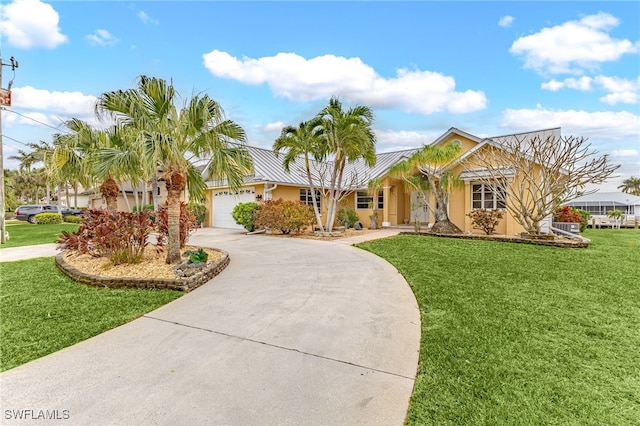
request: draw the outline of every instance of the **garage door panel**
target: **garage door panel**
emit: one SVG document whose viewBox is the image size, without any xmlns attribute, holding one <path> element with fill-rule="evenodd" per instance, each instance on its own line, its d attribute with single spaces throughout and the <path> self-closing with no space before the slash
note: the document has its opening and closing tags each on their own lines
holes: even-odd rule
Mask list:
<svg viewBox="0 0 640 426">
<path fill-rule="evenodd" d="M 213 226 L 221 228 L 244 229 L 241 225 L 236 224 L 231 214 L 235 206 L 240 203 L 249 202 L 253 202 L 255 199 L 255 188 L 251 187 L 249 188 L 243 188 L 236 192 L 229 190 L 218 190 L 214 191 L 212 199 Z"/>
</svg>

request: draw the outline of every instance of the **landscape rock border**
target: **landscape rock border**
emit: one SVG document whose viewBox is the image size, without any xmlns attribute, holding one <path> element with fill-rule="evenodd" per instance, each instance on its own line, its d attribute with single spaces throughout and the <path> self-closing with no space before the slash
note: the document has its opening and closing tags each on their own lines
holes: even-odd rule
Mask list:
<svg viewBox="0 0 640 426">
<path fill-rule="evenodd" d="M 169 289 L 189 292 L 206 283 L 224 270 L 230 261 L 229 254 L 225 251 L 218 249 L 210 249 L 222 253 L 222 257 L 212 262 L 208 262 L 199 272 L 189 277 L 176 277 L 175 279 L 159 278 L 108 277 L 85 273 L 80 271 L 66 262 L 64 258 L 65 253 L 58 254 L 55 258 L 56 265 L 59 270 L 76 282 L 87 285 L 99 287 L 118 288 L 163 289 Z"/>
<path fill-rule="evenodd" d="M 414 232 L 406 231 L 400 233 L 406 235 L 415 235 L 430 236 L 446 238 L 469 239 L 495 241 L 537 245 L 550 246 L 562 248 L 587 248 L 590 244 L 584 241 L 570 240 L 551 240 L 533 239 L 518 237 L 514 237 L 495 235 L 463 234 L 442 234 L 430 232 Z"/>
</svg>

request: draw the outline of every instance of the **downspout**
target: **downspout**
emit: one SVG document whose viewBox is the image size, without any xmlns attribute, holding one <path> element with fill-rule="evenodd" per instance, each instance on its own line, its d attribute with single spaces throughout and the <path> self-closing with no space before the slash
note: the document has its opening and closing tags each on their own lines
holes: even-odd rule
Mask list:
<svg viewBox="0 0 640 426">
<path fill-rule="evenodd" d="M 267 201 L 272 199 L 272 194 L 270 194 L 270 197 L 267 197 L 267 193 L 271 193 L 272 191 L 278 187 L 278 184 L 273 184 L 273 186 L 268 188 L 267 188 L 265 184 L 264 195 L 264 201 Z"/>
</svg>

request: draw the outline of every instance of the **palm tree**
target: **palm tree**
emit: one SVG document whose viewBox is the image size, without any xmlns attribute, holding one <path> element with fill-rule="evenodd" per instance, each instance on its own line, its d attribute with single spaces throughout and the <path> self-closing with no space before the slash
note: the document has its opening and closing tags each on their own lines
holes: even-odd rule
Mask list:
<svg viewBox="0 0 640 426">
<path fill-rule="evenodd" d="M 28 146 L 33 150 L 31 155 L 35 163 L 44 163 L 44 169 L 42 169 L 43 177 L 45 183 L 46 191 L 45 199 L 47 204 L 50 204 L 51 194 L 51 189 L 52 177 L 49 168 L 46 166 L 49 164 L 53 150 L 53 146 L 47 142 L 41 141 L 38 143 L 29 143 Z"/>
<path fill-rule="evenodd" d="M 365 106 L 357 106 L 346 111 L 343 110 L 342 103 L 335 97 L 330 99 L 329 104 L 317 116 L 322 122 L 323 135 L 326 145 L 322 153 L 324 157 L 333 156 L 333 167 L 329 187 L 329 197 L 327 209 L 327 230 L 332 231 L 338 201 L 344 195 L 342 186 L 344 170 L 347 163 L 362 159 L 368 167 L 374 166 L 376 161 L 375 147 L 376 137 L 371 128 L 374 118 L 372 110 Z"/>
<path fill-rule="evenodd" d="M 324 230 L 321 217 L 321 213 L 318 207 L 316 196 L 316 187 L 313 181 L 311 169 L 311 163 L 312 159 L 318 159 L 322 157 L 323 141 L 322 136 L 321 121 L 316 119 L 306 122 L 301 122 L 298 127 L 287 126 L 282 129 L 281 134 L 274 143 L 273 147 L 276 157 L 284 150 L 283 166 L 286 172 L 290 172 L 291 165 L 301 155 L 304 159 L 304 166 L 311 193 L 312 201 L 317 225 L 322 232 Z"/>
<path fill-rule="evenodd" d="M 426 205 L 435 217 L 435 221 L 432 232 L 449 234 L 462 232 L 456 225 L 450 222 L 448 214 L 448 206 L 449 196 L 453 189 L 461 185 L 460 178 L 447 169 L 447 166 L 458 157 L 461 150 L 460 144 L 450 143 L 444 146 L 427 145 L 407 159 L 393 166 L 390 170 L 390 174 L 401 178 L 410 189 L 417 191 L 422 195 L 421 199 L 428 200 L 428 193 L 433 193 L 436 201 L 435 207 L 427 202 Z"/>
<path fill-rule="evenodd" d="M 67 188 L 70 181 L 74 187 L 74 204 L 77 208 L 77 186 L 79 182 L 88 187 L 91 178 L 88 172 L 86 164 L 87 153 L 83 151 L 84 146 L 81 142 L 80 137 L 76 132 L 69 135 L 53 134 L 53 150 L 48 163 L 49 172 L 53 180 L 58 186 L 58 197 L 60 197 L 62 184 Z M 68 128 L 73 129 L 75 125 L 79 126 L 79 123 L 74 124 L 73 120 L 66 123 Z"/>
<path fill-rule="evenodd" d="M 640 196 L 640 178 L 634 177 L 633 176 L 624 180 L 622 185 L 618 186 L 618 189 L 621 189 L 623 193 L 628 193 L 633 195 Z"/>
<path fill-rule="evenodd" d="M 168 196 L 168 246 L 166 263 L 174 263 L 180 260 L 179 218 L 180 214 L 180 195 L 187 187 L 192 201 L 203 200 L 206 185 L 203 174 L 213 178 L 225 178 L 230 188 L 237 189 L 243 184 L 244 178 L 252 169 L 251 157 L 242 145 L 247 141 L 244 130 L 231 120 L 225 120 L 221 106 L 207 95 L 195 95 L 179 110 L 175 104 L 179 97 L 172 84 L 160 78 L 141 76 L 136 88 L 102 93 L 96 104 L 96 111 L 115 120 L 118 126 L 132 129 L 141 145 L 146 170 L 155 170 L 158 166 L 163 170 Z M 204 171 L 200 174 L 191 163 L 190 158 L 208 159 Z"/>
<path fill-rule="evenodd" d="M 26 197 L 28 200 L 32 200 L 37 204 L 40 200 L 39 194 L 42 186 L 46 186 L 42 175 L 44 171 L 43 169 L 39 169 L 32 167 L 37 163 L 41 162 L 36 151 L 27 152 L 22 150 L 18 150 L 18 155 L 11 156 L 10 159 L 18 160 L 20 164 L 19 165 L 20 178 L 17 180 L 20 184 L 22 197 Z M 29 148 L 33 148 L 33 144 L 28 144 Z"/>
<path fill-rule="evenodd" d="M 100 192 L 106 202 L 108 211 L 116 211 L 119 188 L 116 178 L 120 178 L 126 173 L 120 168 L 103 168 L 99 156 L 99 151 L 111 148 L 119 137 L 118 131 L 113 127 L 103 130 L 97 130 L 84 121 L 77 119 L 71 119 L 66 122 L 67 127 L 73 132 L 68 135 L 59 136 L 56 140 L 53 163 L 57 175 L 66 182 L 76 179 L 86 184 L 90 176 L 95 181 L 101 182 Z"/>
<path fill-rule="evenodd" d="M 36 163 L 36 159 L 33 152 L 28 152 L 18 149 L 18 155 L 11 156 L 8 158 L 19 161 L 19 168 L 20 172 L 24 172 L 29 173 L 34 163 Z"/>
</svg>

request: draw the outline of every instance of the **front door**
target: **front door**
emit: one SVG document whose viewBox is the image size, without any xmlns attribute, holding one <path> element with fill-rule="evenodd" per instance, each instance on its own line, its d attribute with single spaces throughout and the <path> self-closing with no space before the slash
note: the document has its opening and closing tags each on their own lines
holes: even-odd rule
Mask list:
<svg viewBox="0 0 640 426">
<path fill-rule="evenodd" d="M 426 201 L 422 195 L 418 192 L 415 191 L 411 193 L 411 215 L 410 222 L 412 223 L 417 220 L 421 223 L 429 223 L 429 212 Z"/>
</svg>

